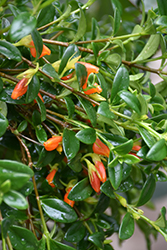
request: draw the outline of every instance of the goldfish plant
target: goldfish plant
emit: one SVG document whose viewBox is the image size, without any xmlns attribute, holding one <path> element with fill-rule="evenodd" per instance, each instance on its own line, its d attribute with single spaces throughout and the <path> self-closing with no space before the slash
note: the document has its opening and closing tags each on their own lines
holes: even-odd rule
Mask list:
<svg viewBox="0 0 167 250">
<path fill-rule="evenodd" d="M 68 0 L 64 1 L 56 0 L 1 0 L 0 6 L 0 146 L 0 237 L 3 250 L 20 250 L 24 249 L 39 250 L 113 250 L 113 234 L 117 234 L 120 243 L 128 239 L 134 234 L 135 227 L 139 227 L 145 238 L 147 249 L 151 250 L 152 236 L 156 239 L 160 233 L 167 242 L 167 226 L 165 205 L 157 214 L 157 220 L 152 220 L 144 215 L 143 206 L 153 207 L 152 198 L 158 182 L 167 182 L 167 114 L 166 107 L 167 89 L 166 54 L 167 34 L 167 4 L 165 0 L 157 0 L 156 5 L 146 10 L 143 1 L 115 0 L 105 1 L 108 8 L 103 10 L 104 1 L 88 0 Z M 148 66 L 148 62 L 160 60 L 160 65 L 158 69 Z M 150 75 L 159 75 L 159 80 L 155 85 Z"/>
</svg>

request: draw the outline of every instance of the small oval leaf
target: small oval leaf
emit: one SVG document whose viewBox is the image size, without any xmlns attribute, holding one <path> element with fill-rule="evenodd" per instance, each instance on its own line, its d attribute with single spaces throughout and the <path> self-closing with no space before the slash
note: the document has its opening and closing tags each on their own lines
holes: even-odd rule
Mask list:
<svg viewBox="0 0 167 250">
<path fill-rule="evenodd" d="M 134 219 L 130 213 L 129 212 L 127 213 L 126 214 L 123 219 L 119 230 L 119 237 L 121 240 L 125 240 L 130 238 L 133 235 L 134 231 Z"/>
<path fill-rule="evenodd" d="M 92 128 L 88 128 L 84 129 L 80 131 L 75 135 L 77 139 L 86 144 L 93 144 L 96 140 L 96 131 Z"/>
</svg>

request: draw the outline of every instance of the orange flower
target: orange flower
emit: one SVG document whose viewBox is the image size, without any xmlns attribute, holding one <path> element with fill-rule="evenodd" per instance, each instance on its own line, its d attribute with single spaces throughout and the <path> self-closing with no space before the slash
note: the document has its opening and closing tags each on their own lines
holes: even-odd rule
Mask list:
<svg viewBox="0 0 167 250">
<path fill-rule="evenodd" d="M 69 199 L 68 200 L 68 195 L 70 192 L 72 188 L 73 187 L 69 187 L 67 190 L 66 194 L 64 196 L 64 201 L 72 207 L 74 206 L 75 202 L 76 201 L 73 201 Z"/>
<path fill-rule="evenodd" d="M 42 101 L 44 104 L 44 101 L 42 96 L 39 92 L 38 95 L 38 96 Z M 34 98 L 34 104 L 37 103 L 37 102 Z"/>
<path fill-rule="evenodd" d="M 26 85 L 29 79 L 27 78 L 22 78 L 16 85 L 12 93 L 11 98 L 14 99 L 18 99 L 16 98 L 20 97 L 26 93 L 28 88 L 28 85 Z"/>
<path fill-rule="evenodd" d="M 133 145 L 132 150 L 137 151 L 139 151 L 141 148 L 141 146 L 139 145 Z"/>
<path fill-rule="evenodd" d="M 59 145 L 62 141 L 62 136 L 53 136 L 53 137 L 49 139 L 45 142 L 43 144 L 46 150 L 49 151 L 55 150 Z"/>
<path fill-rule="evenodd" d="M 43 44 L 43 49 L 41 55 L 38 57 L 40 58 L 46 55 L 50 55 L 51 53 L 50 49 L 46 46 L 44 45 Z M 36 50 L 33 40 L 30 42 L 31 47 L 30 48 L 30 52 L 33 57 L 36 57 Z"/>
<path fill-rule="evenodd" d="M 72 78 L 74 74 L 74 72 L 71 73 L 65 76 L 61 77 L 62 80 L 68 80 Z"/>
<path fill-rule="evenodd" d="M 53 183 L 53 179 L 57 171 L 58 170 L 54 169 L 47 175 L 46 180 L 47 180 L 49 185 L 54 188 L 55 186 Z"/>
<path fill-rule="evenodd" d="M 87 86 L 87 83 L 89 75 L 92 73 L 98 73 L 99 72 L 99 68 L 96 66 L 89 63 L 79 61 L 76 63 L 79 63 L 85 66 L 87 71 L 87 75 L 86 80 L 83 86 L 82 87 L 84 90 Z"/>
<path fill-rule="evenodd" d="M 98 173 L 98 174 L 100 181 L 104 183 L 105 182 L 107 178 L 106 174 L 106 170 L 103 163 L 100 161 L 95 161 L 95 167 Z"/>
<path fill-rule="evenodd" d="M 104 144 L 101 140 L 97 138 L 94 144 L 93 143 L 93 148 L 92 148 L 94 153 L 106 156 L 107 157 L 109 157 L 110 151 L 107 145 Z"/>
<path fill-rule="evenodd" d="M 100 86 L 100 84 L 99 86 L 96 82 L 93 86 L 96 86 L 92 88 L 85 91 L 83 92 L 88 95 L 96 93 L 100 94 L 102 92 L 102 88 Z"/>
<path fill-rule="evenodd" d="M 88 170 L 90 183 L 92 187 L 95 191 L 95 192 L 99 193 L 100 191 L 100 180 L 96 172 L 91 170 L 89 172 Z"/>
</svg>

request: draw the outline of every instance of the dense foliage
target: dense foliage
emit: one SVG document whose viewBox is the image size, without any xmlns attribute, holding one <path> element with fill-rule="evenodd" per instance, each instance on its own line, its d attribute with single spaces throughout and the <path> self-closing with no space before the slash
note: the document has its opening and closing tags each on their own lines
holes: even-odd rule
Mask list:
<svg viewBox="0 0 167 250">
<path fill-rule="evenodd" d="M 112 250 L 112 234 L 117 233 L 121 242 L 133 236 L 135 225 L 139 227 L 146 239 L 147 249 L 151 249 L 151 234 L 156 238 L 159 232 L 167 240 L 166 208 L 162 207 L 155 222 L 144 216 L 141 206 L 150 204 L 157 182 L 167 182 L 167 120 L 166 104 L 167 90 L 167 73 L 163 70 L 166 64 L 167 4 L 166 0 L 157 0 L 157 8 L 146 11 L 143 3 L 139 0 L 132 4 L 129 0 L 110 0 L 111 15 L 100 16 L 100 20 L 91 15 L 97 0 L 80 1 L 76 0 L 62 2 L 58 0 L 0 0 L 0 7 L 0 112 L 0 217 L 2 250 L 20 250 L 24 249 L 39 250 L 74 250 L 97 249 Z M 150 79 L 150 72 L 161 76 L 161 81 L 154 86 Z M 160 69 L 148 68 L 147 63 L 161 59 Z M 163 53 L 160 57 L 154 56 L 158 49 Z"/>
</svg>

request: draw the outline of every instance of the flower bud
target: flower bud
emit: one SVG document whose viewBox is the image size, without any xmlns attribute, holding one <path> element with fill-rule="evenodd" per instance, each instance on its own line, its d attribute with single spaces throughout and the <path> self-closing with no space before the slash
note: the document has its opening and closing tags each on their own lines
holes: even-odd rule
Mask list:
<svg viewBox="0 0 167 250">
<path fill-rule="evenodd" d="M 62 136 L 54 136 L 52 137 L 45 142 L 43 144 L 46 150 L 49 151 L 55 150 L 59 145 L 62 141 Z"/>
<path fill-rule="evenodd" d="M 75 202 L 76 201 L 73 201 L 69 199 L 68 200 L 68 195 L 70 192 L 72 188 L 73 187 L 69 187 L 67 190 L 66 194 L 64 196 L 64 201 L 72 207 L 74 206 Z"/>
<path fill-rule="evenodd" d="M 29 79 L 27 78 L 22 78 L 16 85 L 12 93 L 11 98 L 15 100 L 16 99 L 22 96 L 27 92 L 28 86 L 27 84 Z"/>
<path fill-rule="evenodd" d="M 102 88 L 100 87 L 101 86 L 96 83 L 94 83 L 93 87 L 94 85 L 94 87 L 87 90 L 84 90 L 84 93 L 88 95 L 96 93 L 100 93 L 99 94 L 102 92 Z"/>
<path fill-rule="evenodd" d="M 46 46 L 43 44 L 43 47 L 41 55 L 38 57 L 40 58 L 46 55 L 50 55 L 51 53 L 50 49 Z M 30 52 L 32 56 L 36 58 L 36 50 L 33 40 L 30 42 L 31 47 L 30 48 Z"/>
<path fill-rule="evenodd" d="M 106 174 L 106 170 L 103 163 L 100 161 L 95 161 L 95 166 L 98 173 L 98 174 L 100 181 L 104 183 L 105 182 L 107 178 Z"/>
<path fill-rule="evenodd" d="M 90 183 L 92 187 L 95 191 L 95 192 L 99 193 L 100 191 L 100 180 L 96 172 L 95 171 L 91 171 L 91 173 L 89 170 L 89 175 Z"/>
<path fill-rule="evenodd" d="M 54 169 L 47 175 L 46 179 L 49 185 L 53 188 L 56 186 L 53 184 L 53 180 L 55 175 L 57 171 L 58 170 Z"/>
<path fill-rule="evenodd" d="M 107 145 L 104 144 L 101 140 L 97 138 L 93 145 L 93 149 L 92 147 L 94 153 L 106 156 L 107 157 L 109 157 L 110 151 Z"/>
</svg>

